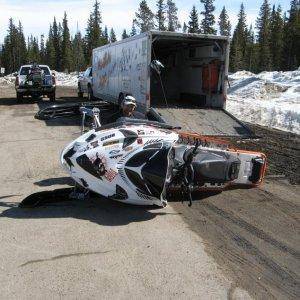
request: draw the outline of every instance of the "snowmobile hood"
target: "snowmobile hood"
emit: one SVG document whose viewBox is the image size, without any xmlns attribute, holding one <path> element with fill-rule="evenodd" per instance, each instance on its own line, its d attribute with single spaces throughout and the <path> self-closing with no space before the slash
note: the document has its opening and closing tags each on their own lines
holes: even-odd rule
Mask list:
<svg viewBox="0 0 300 300">
<path fill-rule="evenodd" d="M 112 128 L 101 130 L 92 130 L 82 135 L 67 146 L 63 151 L 61 155 L 61 162 L 63 166 L 73 179 L 80 185 L 86 188 L 111 199 L 133 204 L 164 206 L 166 201 L 164 194 L 166 178 L 169 171 L 169 152 L 172 146 L 178 139 L 178 134 L 170 130 L 144 125 L 122 125 L 117 128 Z"/>
</svg>

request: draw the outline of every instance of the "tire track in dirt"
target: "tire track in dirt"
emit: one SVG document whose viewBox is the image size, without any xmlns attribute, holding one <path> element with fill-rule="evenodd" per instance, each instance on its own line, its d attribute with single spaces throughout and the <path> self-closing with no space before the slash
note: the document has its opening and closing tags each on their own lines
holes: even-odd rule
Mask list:
<svg viewBox="0 0 300 300">
<path fill-rule="evenodd" d="M 219 265 L 233 280 L 233 284 L 247 291 L 256 299 L 297 299 L 300 294 L 300 252 L 297 234 L 300 230 L 298 214 L 300 210 L 297 199 L 293 199 L 298 193 L 298 187 L 290 185 L 285 181 L 269 181 L 265 189 L 237 190 L 231 190 L 218 194 L 199 195 L 198 200 L 194 202 L 191 208 L 178 202 L 171 203 L 177 212 L 181 213 L 182 217 L 189 227 L 199 235 L 206 246 L 206 250 L 216 261 Z"/>
<path fill-rule="evenodd" d="M 269 235 L 263 231 L 252 225 L 240 218 L 236 217 L 232 214 L 223 210 L 212 204 L 208 202 L 202 204 L 204 205 L 204 206 L 210 209 L 210 210 L 226 219 L 232 223 L 246 230 L 252 234 L 257 236 L 258 238 L 262 239 L 278 249 L 282 251 L 290 254 L 296 258 L 296 259 L 300 259 L 300 251 L 298 251 L 286 245 L 279 241 L 274 239 Z"/>
<path fill-rule="evenodd" d="M 237 264 L 241 265 L 244 271 L 250 273 L 251 280 L 260 286 L 267 287 L 269 295 L 273 295 L 276 299 L 278 295 L 277 292 L 291 299 L 296 299 L 300 293 L 300 279 L 298 275 L 289 270 L 289 271 L 282 267 L 271 258 L 264 254 L 258 247 L 254 245 L 247 239 L 232 228 L 232 225 L 226 223 L 232 223 L 239 226 L 253 234 L 258 234 L 258 238 L 264 238 L 281 251 L 291 253 L 297 257 L 299 256 L 299 252 L 292 249 L 290 249 L 281 243 L 269 238 L 267 235 L 259 230 L 247 225 L 247 222 L 245 222 L 229 215 L 215 206 L 208 203 L 203 203 L 203 209 L 200 213 L 203 215 L 221 229 L 222 233 L 229 239 L 232 244 L 229 248 L 223 247 L 225 248 L 218 249 L 220 255 L 228 257 L 233 256 L 232 264 L 236 265 Z M 272 290 L 278 290 L 274 295 Z M 255 275 L 260 273 L 261 277 Z M 243 277 L 242 281 L 246 279 Z M 224 223 L 224 217 L 226 220 Z"/>
</svg>

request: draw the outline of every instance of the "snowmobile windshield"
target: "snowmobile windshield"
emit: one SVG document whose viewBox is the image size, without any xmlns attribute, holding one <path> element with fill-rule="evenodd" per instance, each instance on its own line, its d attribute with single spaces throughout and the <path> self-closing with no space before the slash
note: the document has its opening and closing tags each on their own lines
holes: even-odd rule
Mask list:
<svg viewBox="0 0 300 300">
<path fill-rule="evenodd" d="M 22 67 L 20 73 L 20 75 L 27 75 L 25 76 L 29 75 L 31 68 L 32 67 Z M 48 68 L 46 67 L 40 67 L 40 68 L 44 73 L 46 75 L 50 75 L 50 72 Z"/>
<path fill-rule="evenodd" d="M 144 119 L 137 119 L 127 118 L 123 117 L 125 118 L 119 118 L 117 122 L 104 125 L 96 129 L 96 131 L 100 131 L 109 129 L 121 127 L 125 125 L 143 125 L 152 126 L 157 128 L 168 129 L 170 130 L 175 129 L 180 129 L 180 127 L 176 127 L 163 123 L 155 121 L 151 121 Z"/>
</svg>

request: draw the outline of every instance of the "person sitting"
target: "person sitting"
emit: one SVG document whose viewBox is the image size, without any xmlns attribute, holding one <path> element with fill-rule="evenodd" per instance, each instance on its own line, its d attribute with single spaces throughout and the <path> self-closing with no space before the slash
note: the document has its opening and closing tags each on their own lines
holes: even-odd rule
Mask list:
<svg viewBox="0 0 300 300">
<path fill-rule="evenodd" d="M 119 118 L 126 118 L 143 119 L 145 118 L 143 114 L 140 113 L 135 111 L 137 107 L 136 99 L 132 96 L 131 95 L 127 95 L 122 102 L 120 110 L 109 117 L 109 123 L 117 122 Z"/>
</svg>

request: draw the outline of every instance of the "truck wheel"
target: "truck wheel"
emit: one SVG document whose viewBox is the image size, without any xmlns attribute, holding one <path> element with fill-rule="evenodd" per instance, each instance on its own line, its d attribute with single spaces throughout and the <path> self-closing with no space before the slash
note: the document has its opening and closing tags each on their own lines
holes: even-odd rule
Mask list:
<svg viewBox="0 0 300 300">
<path fill-rule="evenodd" d="M 92 86 L 88 86 L 88 101 L 93 101 L 94 100 L 93 91 L 91 87 Z"/>
<path fill-rule="evenodd" d="M 81 91 L 81 87 L 79 83 L 78 88 L 78 98 L 83 98 L 83 92 Z"/>
<path fill-rule="evenodd" d="M 21 93 L 17 93 L 16 98 L 17 98 L 17 102 L 22 102 L 23 98 L 23 95 Z"/>
<path fill-rule="evenodd" d="M 56 95 L 54 91 L 53 93 L 49 94 L 49 100 L 52 102 L 56 100 Z"/>
</svg>

